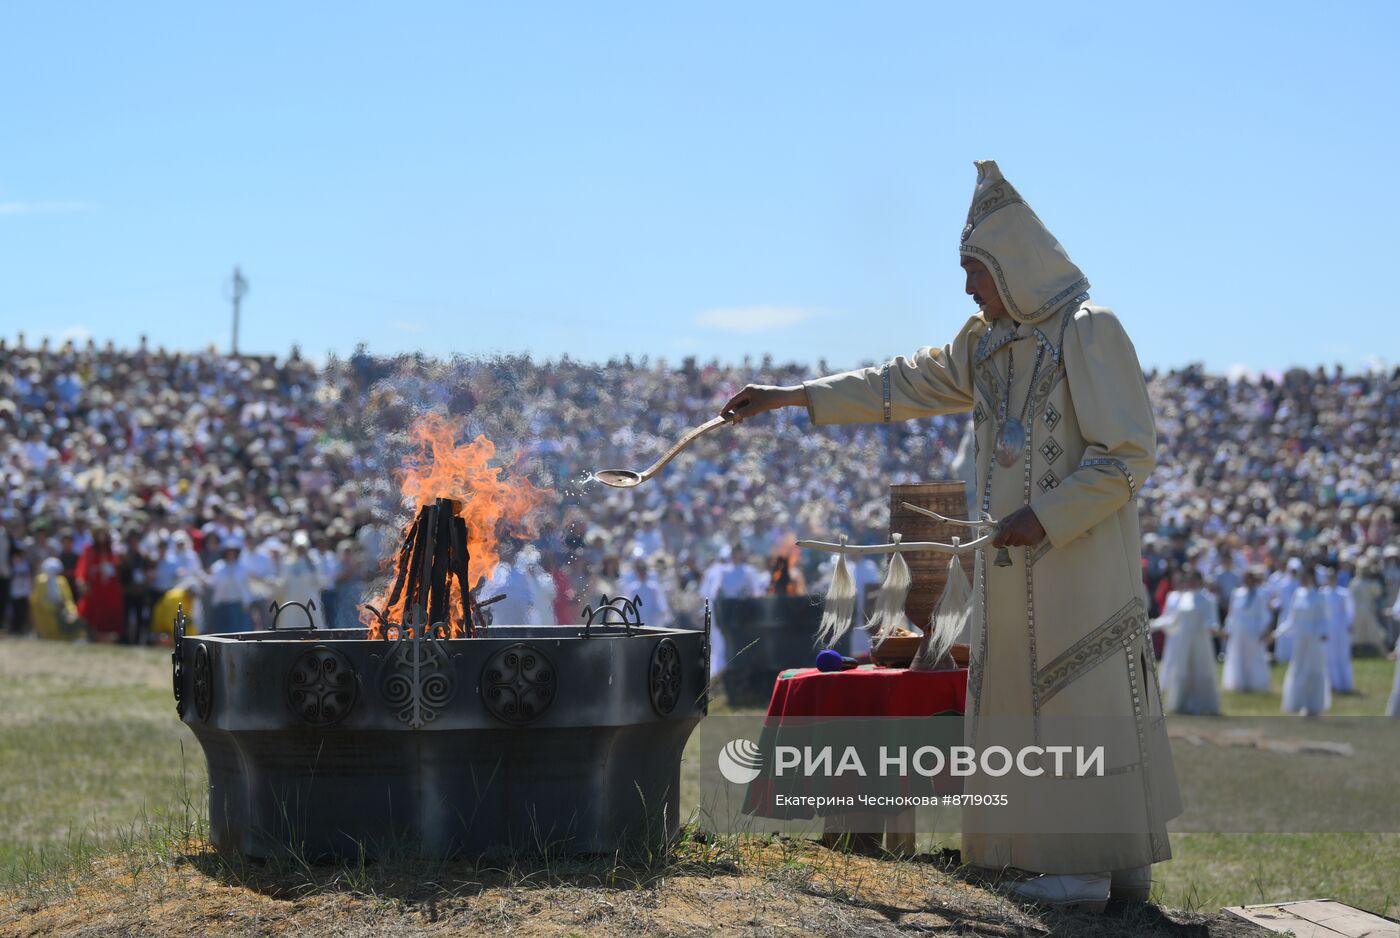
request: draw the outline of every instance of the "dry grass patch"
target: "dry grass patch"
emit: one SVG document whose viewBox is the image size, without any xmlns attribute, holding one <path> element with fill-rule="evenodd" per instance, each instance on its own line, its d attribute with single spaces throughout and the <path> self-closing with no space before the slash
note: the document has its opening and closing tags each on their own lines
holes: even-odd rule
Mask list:
<svg viewBox="0 0 1400 938">
<path fill-rule="evenodd" d="M 1239 938 L 1261 934 L 1252 926 L 1224 918 L 1165 912 L 1155 907 L 1113 908 L 1103 917 L 1043 912 L 1017 904 L 964 874 L 950 854 L 905 860 L 872 858 L 823 848 L 806 840 L 710 837 L 691 833 L 668 856 L 649 866 L 617 858 L 592 860 L 519 858 L 473 864 L 390 857 L 375 863 L 310 865 L 289 858 L 260 865 L 221 856 L 200 843 L 150 842 L 130 845 L 124 854 L 98 858 L 11 891 L 0 908 L 0 935 L 52 934 L 185 936 L 191 934 L 266 935 L 454 934 L 565 935 L 810 935 L 887 936 L 912 934 L 1030 936 L 1055 935 L 1213 936 Z"/>
</svg>

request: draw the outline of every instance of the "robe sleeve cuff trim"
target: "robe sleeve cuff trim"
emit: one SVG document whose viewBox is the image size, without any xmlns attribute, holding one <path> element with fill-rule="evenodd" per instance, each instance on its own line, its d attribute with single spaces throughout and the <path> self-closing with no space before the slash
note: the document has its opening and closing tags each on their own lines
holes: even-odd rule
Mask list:
<svg viewBox="0 0 1400 938">
<path fill-rule="evenodd" d="M 1103 465 L 1112 466 L 1123 474 L 1129 486 L 1130 492 L 1130 498 L 1136 498 L 1137 492 L 1137 482 L 1123 461 L 1109 457 L 1098 457 L 1083 460 L 1078 468 L 1083 468 Z"/>
<path fill-rule="evenodd" d="M 886 363 L 881 370 L 881 375 L 883 402 L 883 423 L 891 423 L 892 417 L 890 364 Z"/>
</svg>

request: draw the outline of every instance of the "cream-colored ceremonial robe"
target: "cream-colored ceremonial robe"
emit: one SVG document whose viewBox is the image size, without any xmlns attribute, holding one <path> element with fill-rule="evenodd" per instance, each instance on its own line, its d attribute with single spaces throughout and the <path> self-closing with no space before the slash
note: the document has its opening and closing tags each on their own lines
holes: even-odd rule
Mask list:
<svg viewBox="0 0 1400 938">
<path fill-rule="evenodd" d="M 1348 587 L 1354 612 L 1351 630 L 1352 646 L 1369 646 L 1382 653 L 1389 649 L 1377 612 L 1384 589 L 1383 583 L 1376 577 L 1357 575 L 1351 581 Z"/>
<path fill-rule="evenodd" d="M 1107 756 L 1104 776 L 1068 779 L 970 776 L 965 793 L 1009 792 L 1007 807 L 963 808 L 963 860 L 974 865 L 1052 873 L 1095 873 L 1142 866 L 1171 856 L 1164 824 L 1181 810 L 1148 632 L 1136 494 L 1155 464 L 1155 429 L 1143 375 L 1133 346 L 1114 313 L 1087 303 L 1087 282 L 1033 244 L 1026 259 L 1025 234 L 1013 231 L 1011 246 L 992 238 L 994 269 L 1011 283 L 1002 291 L 1015 320 L 971 317 L 950 344 L 877 366 L 807 382 L 810 415 L 817 424 L 902 420 L 971 410 L 976 428 L 979 506 L 998 519 L 1030 504 L 1048 535 L 1038 547 L 1011 549 L 1012 566 L 995 567 L 991 552 L 979 552 L 975 570 L 972 649 L 965 730 L 967 743 L 980 751 L 992 746 L 1105 745 Z M 1023 456 L 1008 468 L 993 457 L 1000 415 L 1019 415 L 1024 407 L 1028 425 Z M 964 238 L 963 255 L 978 254 L 976 230 Z M 980 221 L 976 198 L 968 229 Z M 994 207 L 996 221 L 1016 223 Z M 978 179 L 984 208 L 988 188 Z"/>
</svg>

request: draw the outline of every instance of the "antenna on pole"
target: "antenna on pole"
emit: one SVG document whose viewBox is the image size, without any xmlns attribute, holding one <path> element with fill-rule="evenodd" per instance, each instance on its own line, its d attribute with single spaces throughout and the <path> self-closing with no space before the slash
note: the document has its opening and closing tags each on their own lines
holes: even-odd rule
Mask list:
<svg viewBox="0 0 1400 938">
<path fill-rule="evenodd" d="M 236 264 L 232 277 L 227 286 L 228 291 L 232 304 L 232 328 L 231 355 L 238 356 L 238 341 L 241 299 L 248 293 L 248 283 L 241 274 L 240 268 Z"/>
</svg>

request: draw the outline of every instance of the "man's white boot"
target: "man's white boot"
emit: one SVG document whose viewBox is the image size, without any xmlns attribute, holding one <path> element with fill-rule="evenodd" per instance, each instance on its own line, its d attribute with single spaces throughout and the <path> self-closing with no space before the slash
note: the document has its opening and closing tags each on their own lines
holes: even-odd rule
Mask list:
<svg viewBox="0 0 1400 938">
<path fill-rule="evenodd" d="M 1056 907 L 1098 913 L 1103 912 L 1109 896 L 1111 880 L 1110 873 L 1096 874 L 1044 874 L 1011 886 L 1010 893 L 1019 899 Z"/>
<path fill-rule="evenodd" d="M 1148 902 L 1152 884 L 1151 865 L 1137 867 L 1111 872 L 1111 896 L 1115 902 Z"/>
</svg>

